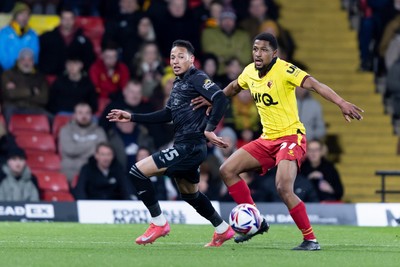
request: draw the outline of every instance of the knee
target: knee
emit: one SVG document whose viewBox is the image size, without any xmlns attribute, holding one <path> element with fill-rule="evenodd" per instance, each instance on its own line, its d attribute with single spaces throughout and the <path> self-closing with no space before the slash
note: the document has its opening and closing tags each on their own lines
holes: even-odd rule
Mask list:
<svg viewBox="0 0 400 267">
<path fill-rule="evenodd" d="M 288 185 L 284 183 L 277 183 L 276 188 L 279 195 L 283 201 L 284 201 L 289 198 L 294 194 L 293 191 L 293 189 Z"/>
<path fill-rule="evenodd" d="M 229 166 L 225 164 L 222 164 L 220 167 L 219 171 L 220 171 L 221 176 L 224 181 L 229 180 L 229 177 L 232 177 L 234 173 L 234 170 Z"/>
</svg>

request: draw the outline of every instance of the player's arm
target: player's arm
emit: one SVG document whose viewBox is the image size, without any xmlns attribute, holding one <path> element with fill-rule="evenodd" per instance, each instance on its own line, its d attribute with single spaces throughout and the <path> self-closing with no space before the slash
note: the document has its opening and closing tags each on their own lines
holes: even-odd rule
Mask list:
<svg viewBox="0 0 400 267">
<path fill-rule="evenodd" d="M 339 106 L 346 121 L 351 122 L 351 119 L 355 119 L 360 120 L 363 118 L 360 113 L 365 111 L 353 104 L 345 100 L 341 97 L 332 89 L 328 86 L 320 82 L 313 77 L 309 77 L 303 82 L 302 86 L 303 88 L 314 91 L 321 95 L 324 98 Z"/>
<path fill-rule="evenodd" d="M 237 79 L 235 79 L 235 80 L 228 84 L 223 90 L 224 94 L 228 97 L 231 97 L 236 95 L 243 89 L 239 84 Z"/>
<path fill-rule="evenodd" d="M 172 121 L 172 117 L 171 110 L 167 107 L 161 110 L 149 113 L 142 114 L 138 113 L 134 113 L 132 114 L 126 111 L 117 109 L 112 109 L 108 114 L 106 117 L 110 122 L 128 122 L 151 123 L 164 123 Z"/>
<path fill-rule="evenodd" d="M 212 105 L 207 99 L 202 96 L 200 96 L 191 100 L 191 105 L 192 105 L 194 110 L 195 110 L 204 106 L 208 106 L 208 108 L 206 112 L 207 115 L 210 115 L 210 113 L 214 104 Z M 237 79 L 236 79 L 230 83 L 222 90 L 227 97 L 231 97 L 239 93 L 242 89 L 239 85 Z"/>
</svg>

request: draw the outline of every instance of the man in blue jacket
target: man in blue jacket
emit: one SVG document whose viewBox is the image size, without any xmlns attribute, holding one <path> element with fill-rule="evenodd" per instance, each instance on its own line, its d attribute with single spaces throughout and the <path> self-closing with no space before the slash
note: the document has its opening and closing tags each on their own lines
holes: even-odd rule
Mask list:
<svg viewBox="0 0 400 267">
<path fill-rule="evenodd" d="M 24 48 L 30 48 L 34 53 L 35 64 L 38 62 L 39 48 L 39 40 L 37 34 L 33 30 L 28 27 L 28 23 L 30 16 L 31 11 L 28 5 L 23 3 L 17 2 L 14 7 L 12 11 L 12 19 L 9 25 L 0 30 L 0 65 L 3 70 L 7 70 L 11 68 L 15 65 L 17 59 L 20 51 Z"/>
</svg>

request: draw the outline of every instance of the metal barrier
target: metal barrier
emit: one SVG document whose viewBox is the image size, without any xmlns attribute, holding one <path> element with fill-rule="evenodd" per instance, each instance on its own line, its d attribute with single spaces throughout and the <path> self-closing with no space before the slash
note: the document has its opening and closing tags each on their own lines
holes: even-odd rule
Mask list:
<svg viewBox="0 0 400 267">
<path fill-rule="evenodd" d="M 376 171 L 375 175 L 380 175 L 381 177 L 381 190 L 376 190 L 375 193 L 377 194 L 381 194 L 381 202 L 384 203 L 385 201 L 385 195 L 388 194 L 400 194 L 400 190 L 386 190 L 386 186 L 385 182 L 386 176 L 400 176 L 400 170 L 379 170 L 377 171 Z"/>
</svg>

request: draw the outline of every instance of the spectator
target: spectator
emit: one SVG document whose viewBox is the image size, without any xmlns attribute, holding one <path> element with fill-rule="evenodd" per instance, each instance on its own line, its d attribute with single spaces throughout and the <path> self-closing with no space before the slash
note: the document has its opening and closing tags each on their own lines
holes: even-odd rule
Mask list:
<svg viewBox="0 0 400 267">
<path fill-rule="evenodd" d="M 134 78 L 138 80 L 142 83 L 142 92 L 144 97 L 148 98 L 152 95 L 154 90 L 159 84 L 161 80 L 163 73 L 163 61 L 157 45 L 155 42 L 145 42 L 141 47 L 137 54 L 133 63 L 131 72 Z"/>
<path fill-rule="evenodd" d="M 130 78 L 128 66 L 118 60 L 118 48 L 114 43 L 110 43 L 103 49 L 102 53 L 101 58 L 96 61 L 90 68 L 89 73 L 91 80 L 95 87 L 97 92 L 101 98 L 112 98 L 125 87 Z"/>
<path fill-rule="evenodd" d="M 177 190 L 174 185 L 172 181 L 168 176 L 163 175 L 161 176 L 155 176 L 149 177 L 149 178 L 152 183 L 158 200 L 176 200 L 178 196 Z M 140 147 L 138 150 L 136 157 L 136 162 L 137 162 L 151 155 L 151 151 L 149 148 L 145 147 Z"/>
<path fill-rule="evenodd" d="M 155 89 L 152 96 L 151 96 L 149 100 L 151 104 L 154 108 L 154 110 L 158 110 L 164 108 L 166 104 L 172 90 L 173 86 L 173 82 L 174 82 L 176 77 L 174 73 L 172 71 L 172 67 L 168 67 L 164 69 L 164 74 L 161 80 L 161 81 L 160 85 L 156 88 Z"/>
<path fill-rule="evenodd" d="M 248 34 L 244 31 L 236 28 L 236 15 L 231 9 L 225 9 L 220 16 L 220 26 L 216 28 L 205 28 L 202 34 L 201 40 L 203 52 L 215 54 L 219 59 L 220 67 L 217 74 L 222 74 L 224 71 L 223 63 L 230 58 L 237 56 L 242 65 L 246 65 L 250 62 L 251 58 L 250 52 L 246 52 L 251 50 L 251 43 Z"/>
<path fill-rule="evenodd" d="M 340 176 L 333 164 L 324 158 L 323 153 L 323 147 L 321 142 L 317 140 L 312 140 L 308 142 L 307 149 L 307 157 L 302 165 L 301 169 L 301 173 L 305 176 L 312 182 L 320 200 L 321 201 L 341 201 L 343 194 L 343 188 Z"/>
<path fill-rule="evenodd" d="M 8 122 L 13 113 L 46 113 L 45 109 L 48 99 L 48 87 L 44 76 L 34 68 L 34 58 L 33 51 L 27 48 L 20 51 L 16 65 L 11 69 L 2 74 L 2 89 L 3 110 L 4 116 L 7 122 Z"/>
<path fill-rule="evenodd" d="M 388 48 L 386 51 L 385 56 L 385 60 L 386 70 L 390 70 L 390 69 L 396 61 L 400 59 L 400 25 L 399 28 L 396 33 L 393 37 L 389 44 Z"/>
<path fill-rule="evenodd" d="M 199 186 L 203 186 L 202 190 L 205 191 L 207 196 L 210 196 L 211 199 L 219 199 L 224 200 L 227 194 L 227 189 L 220 178 L 219 168 L 225 160 L 237 150 L 237 137 L 235 132 L 232 128 L 228 127 L 224 127 L 218 132 L 218 136 L 222 138 L 228 145 L 228 148 L 213 147 L 212 151 L 208 155 L 204 163 L 201 165 L 200 170 L 202 175 L 201 178 L 203 180 Z M 203 184 L 206 183 L 206 186 Z"/>
<path fill-rule="evenodd" d="M 37 34 L 33 30 L 29 28 L 28 23 L 30 16 L 30 10 L 29 6 L 21 2 L 17 2 L 14 7 L 12 11 L 12 19 L 9 25 L 0 30 L 0 66 L 5 70 L 12 68 L 15 64 L 19 55 L 20 51 L 25 48 L 30 48 L 33 52 L 34 58 L 34 62 L 37 63 L 39 54 L 39 40 Z"/>
<path fill-rule="evenodd" d="M 393 5 L 396 12 L 396 16 L 391 20 L 388 23 L 385 27 L 383 33 L 382 37 L 379 44 L 379 52 L 380 56 L 384 57 L 387 50 L 391 41 L 399 30 L 400 28 L 400 0 L 393 0 Z"/>
<path fill-rule="evenodd" d="M 80 171 L 76 187 L 72 191 L 75 199 L 80 200 L 90 199 L 91 200 L 128 200 L 137 199 L 134 194 L 133 186 L 126 176 L 124 171 L 114 157 L 114 153 L 112 147 L 107 143 L 101 142 L 96 147 L 94 156 L 90 157 L 89 161 L 84 165 Z"/>
<path fill-rule="evenodd" d="M 41 50 L 39 57 L 39 63 L 38 68 L 47 75 L 59 75 L 63 73 L 67 58 L 71 55 L 79 56 L 84 65 L 84 69 L 87 71 L 96 58 L 91 40 L 85 36 L 82 29 L 77 27 L 75 23 L 75 15 L 71 9 L 63 8 L 60 13 L 60 25 L 53 30 L 45 33 L 39 37 Z"/>
<path fill-rule="evenodd" d="M 2 167 L 0 174 L 0 201 L 39 201 L 39 195 L 37 183 L 37 178 L 32 174 L 30 169 L 26 163 L 26 155 L 24 151 L 17 147 L 13 147 L 8 152 L 7 159 L 6 163 Z"/>
<path fill-rule="evenodd" d="M 144 42 L 154 42 L 156 41 L 156 37 L 154 27 L 152 22 L 150 18 L 146 16 L 143 16 L 139 21 L 137 27 L 138 27 L 137 32 L 138 30 L 138 35 L 141 44 Z"/>
<path fill-rule="evenodd" d="M 193 16 L 196 22 L 196 25 L 199 25 L 199 30 L 205 27 L 208 27 L 212 25 L 207 25 L 211 17 L 211 6 L 213 2 L 216 2 L 216 0 L 202 0 L 200 4 L 196 7 L 193 10 Z M 222 4 L 220 3 L 219 4 L 221 7 L 221 11 L 222 9 Z M 214 27 L 216 26 L 216 23 L 213 23 Z"/>
<path fill-rule="evenodd" d="M 140 20 L 143 16 L 143 14 L 138 3 L 138 0 L 119 0 L 119 14 L 113 19 L 106 21 L 105 26 L 105 32 L 103 38 L 103 45 L 109 43 L 110 41 L 117 44 L 122 50 L 122 58 L 125 64 L 129 65 L 132 61 L 136 52 L 139 48 L 141 40 L 138 36 L 138 25 Z"/>
<path fill-rule="evenodd" d="M 107 133 L 108 139 L 111 145 L 114 149 L 116 158 L 123 168 L 128 173 L 132 165 L 136 162 L 136 158 L 139 148 L 143 146 L 153 150 L 155 149 L 154 145 L 154 141 L 150 135 L 147 128 L 140 124 L 133 122 L 129 123 L 125 123 L 117 122 L 114 127 L 110 129 Z"/>
<path fill-rule="evenodd" d="M 202 70 L 209 76 L 210 80 L 211 80 L 216 83 L 216 84 L 222 88 L 224 88 L 219 82 L 219 77 L 217 74 L 217 72 L 219 68 L 219 63 L 218 59 L 214 54 L 208 53 L 206 55 L 205 53 L 201 59 L 201 62 Z"/>
<path fill-rule="evenodd" d="M 251 40 L 258 34 L 260 33 L 259 30 L 262 23 L 268 21 L 274 21 L 269 18 L 267 14 L 268 8 L 264 0 L 250 0 L 248 10 L 249 16 L 241 21 L 240 26 L 240 27 L 248 33 Z"/>
<path fill-rule="evenodd" d="M 225 66 L 225 71 L 222 76 L 219 77 L 219 80 L 222 86 L 221 88 L 222 88 L 226 87 L 229 83 L 236 79 L 242 71 L 243 67 L 240 63 L 239 59 L 237 57 L 233 57 L 228 59 L 228 60 L 224 62 Z"/>
<path fill-rule="evenodd" d="M 259 181 L 257 185 L 257 191 L 253 194 L 255 201 L 266 202 L 280 202 L 282 201 L 276 189 L 275 183 L 276 171 L 276 167 L 271 170 L 265 175 L 261 177 L 255 179 Z M 310 180 L 302 174 L 298 173 L 295 180 L 294 185 L 294 193 L 304 202 L 319 202 L 318 194 Z"/>
<path fill-rule="evenodd" d="M 15 139 L 13 135 L 7 132 L 7 130 L 6 125 L 0 122 L 0 166 L 2 166 L 7 160 L 7 156 L 8 152 L 11 147 L 16 147 L 17 145 L 15 141 Z"/>
<path fill-rule="evenodd" d="M 124 88 L 121 95 L 119 95 L 108 104 L 103 111 L 102 115 L 100 116 L 99 123 L 102 128 L 107 132 L 111 127 L 112 129 L 112 124 L 106 119 L 106 115 L 113 109 L 117 109 L 128 110 L 131 112 L 144 113 L 150 112 L 153 110 L 151 106 L 143 100 L 142 87 L 141 83 L 135 80 L 129 80 Z"/>
<path fill-rule="evenodd" d="M 285 29 L 278 23 L 272 20 L 267 20 L 263 22 L 262 22 L 259 29 L 259 32 L 263 32 L 270 33 L 276 37 L 278 42 L 279 47 L 278 48 L 278 56 L 282 59 L 290 61 L 294 62 L 293 61 L 293 57 L 295 49 L 295 45 L 294 41 L 289 32 Z"/>
<path fill-rule="evenodd" d="M 187 8 L 186 0 L 169 0 L 168 3 L 168 7 L 167 11 L 163 16 L 156 18 L 152 17 L 160 50 L 163 58 L 169 58 L 170 54 L 171 45 L 174 41 L 178 39 L 182 39 L 190 41 L 193 45 L 196 51 L 201 51 L 199 43 L 199 32 L 198 28 L 195 23 L 195 20 L 191 14 L 191 10 Z"/>
<path fill-rule="evenodd" d="M 49 94 L 49 99 L 47 107 L 50 112 L 54 114 L 61 112 L 73 113 L 74 107 L 79 103 L 88 103 L 94 113 L 97 111 L 98 106 L 97 99 L 98 97 L 94 87 L 89 78 L 83 71 L 83 64 L 79 56 L 70 55 L 66 61 L 65 65 L 66 73 L 59 76 L 51 86 Z"/>
<path fill-rule="evenodd" d="M 237 94 L 236 96 L 232 97 L 231 104 L 226 113 L 224 121 L 225 125 L 230 127 L 234 129 L 236 133 L 240 138 L 238 144 L 240 147 L 246 143 L 254 139 L 254 136 L 259 136 L 261 129 L 260 121 L 257 109 L 252 96 L 249 90 L 244 90 Z"/>
<path fill-rule="evenodd" d="M 299 116 L 305 127 L 306 131 L 306 136 L 307 140 L 311 140 L 316 139 L 321 140 L 325 137 L 326 131 L 321 104 L 313 98 L 309 90 L 300 87 L 296 87 L 297 107 L 298 105 Z"/>
<path fill-rule="evenodd" d="M 75 107 L 72 121 L 63 127 L 61 128 L 58 139 L 59 143 L 59 151 L 62 159 L 61 163 L 62 167 L 61 171 L 66 175 L 70 183 L 81 168 L 94 153 L 97 144 L 106 141 L 106 135 L 103 129 L 95 124 L 92 120 L 93 118 L 91 109 L 89 105 L 85 103 L 78 103 Z"/>
</svg>

